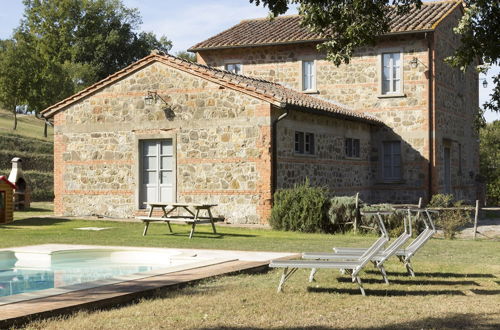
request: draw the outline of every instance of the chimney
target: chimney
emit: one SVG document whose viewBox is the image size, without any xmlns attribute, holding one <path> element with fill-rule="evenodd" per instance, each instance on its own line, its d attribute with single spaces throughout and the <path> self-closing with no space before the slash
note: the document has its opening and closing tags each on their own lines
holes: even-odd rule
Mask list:
<svg viewBox="0 0 500 330">
<path fill-rule="evenodd" d="M 12 164 L 12 168 L 8 178 L 8 180 L 16 185 L 16 188 L 14 194 L 14 206 L 16 210 L 23 210 L 30 207 L 31 198 L 27 183 L 24 177 L 22 170 L 22 161 L 20 157 L 16 157 L 11 160 Z"/>
</svg>

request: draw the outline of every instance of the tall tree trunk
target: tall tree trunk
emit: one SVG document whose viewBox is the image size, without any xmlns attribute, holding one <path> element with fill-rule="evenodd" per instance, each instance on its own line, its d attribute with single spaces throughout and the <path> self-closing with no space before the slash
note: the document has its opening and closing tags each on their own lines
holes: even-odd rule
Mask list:
<svg viewBox="0 0 500 330">
<path fill-rule="evenodd" d="M 17 128 L 17 114 L 16 107 L 15 105 L 13 109 L 14 117 L 14 125 L 13 129 L 16 130 Z"/>
</svg>

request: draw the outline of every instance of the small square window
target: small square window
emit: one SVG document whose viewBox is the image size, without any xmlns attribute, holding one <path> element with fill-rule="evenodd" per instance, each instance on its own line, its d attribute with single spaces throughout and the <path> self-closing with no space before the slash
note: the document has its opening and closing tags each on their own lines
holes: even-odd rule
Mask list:
<svg viewBox="0 0 500 330">
<path fill-rule="evenodd" d="M 360 140 L 358 139 L 350 138 L 346 138 L 345 141 L 345 153 L 346 157 L 359 158 L 360 156 Z"/>
<path fill-rule="evenodd" d="M 300 154 L 304 153 L 304 133 L 302 132 L 295 132 L 295 152 Z"/>
<path fill-rule="evenodd" d="M 297 131 L 295 133 L 295 138 L 294 147 L 295 153 L 300 154 L 314 154 L 314 148 L 315 150 L 314 141 L 314 134 L 312 133 L 308 133 Z"/>
<path fill-rule="evenodd" d="M 225 65 L 225 69 L 230 72 L 237 74 L 242 74 L 242 64 L 238 63 L 229 63 Z"/>
</svg>

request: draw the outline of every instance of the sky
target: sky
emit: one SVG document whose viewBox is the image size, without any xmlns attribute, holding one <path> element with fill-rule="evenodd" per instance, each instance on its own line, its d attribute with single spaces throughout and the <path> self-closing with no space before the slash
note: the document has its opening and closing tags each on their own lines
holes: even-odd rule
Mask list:
<svg viewBox="0 0 500 330">
<path fill-rule="evenodd" d="M 141 30 L 154 33 L 159 37 L 165 34 L 173 43 L 172 54 L 185 50 L 199 42 L 204 40 L 238 23 L 243 19 L 263 17 L 268 16 L 268 11 L 262 7 L 258 7 L 246 0 L 186 0 L 182 1 L 174 0 L 122 0 L 126 7 L 139 9 L 143 22 Z M 24 7 L 21 0 L 0 0 L 0 39 L 5 39 L 11 37 L 13 29 L 18 26 L 23 14 Z M 496 66 L 489 71 L 487 76 L 481 75 L 480 78 L 488 80 L 488 88 L 483 88 L 481 80 L 480 85 L 480 105 L 488 100 L 493 88 L 492 76 L 500 73 L 500 67 Z M 486 121 L 500 120 L 500 113 L 485 113 Z M 295 14 L 297 9 L 292 9 L 286 14 Z"/>
</svg>

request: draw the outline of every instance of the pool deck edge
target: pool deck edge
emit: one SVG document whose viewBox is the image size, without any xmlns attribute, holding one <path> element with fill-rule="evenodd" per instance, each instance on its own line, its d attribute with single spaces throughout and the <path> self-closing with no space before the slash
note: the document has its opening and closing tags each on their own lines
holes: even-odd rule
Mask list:
<svg viewBox="0 0 500 330">
<path fill-rule="evenodd" d="M 140 298 L 153 297 L 158 291 L 166 288 L 179 286 L 216 276 L 247 271 L 263 271 L 268 268 L 269 261 L 243 261 L 237 260 L 224 263 L 160 275 L 83 290 L 32 300 L 24 301 L 7 305 L 0 306 L 0 328 L 6 328 L 20 325 L 35 319 L 51 317 L 70 313 L 80 310 L 88 310 L 105 308 L 128 303 Z"/>
</svg>

